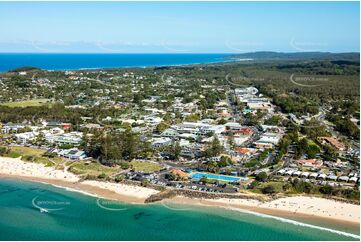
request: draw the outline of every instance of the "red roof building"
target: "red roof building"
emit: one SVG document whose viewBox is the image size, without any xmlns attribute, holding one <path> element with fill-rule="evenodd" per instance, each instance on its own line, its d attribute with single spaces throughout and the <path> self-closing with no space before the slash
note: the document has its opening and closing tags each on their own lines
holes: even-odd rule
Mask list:
<svg viewBox="0 0 361 242">
<path fill-rule="evenodd" d="M 298 160 L 295 162 L 303 166 L 318 167 L 322 166 L 323 164 L 324 163 L 320 160 L 314 159 L 306 159 L 302 160 Z"/>
<path fill-rule="evenodd" d="M 248 128 L 242 128 L 237 131 L 236 132 L 241 134 L 244 135 L 248 135 L 249 136 L 253 134 L 253 133 L 252 129 Z"/>
</svg>

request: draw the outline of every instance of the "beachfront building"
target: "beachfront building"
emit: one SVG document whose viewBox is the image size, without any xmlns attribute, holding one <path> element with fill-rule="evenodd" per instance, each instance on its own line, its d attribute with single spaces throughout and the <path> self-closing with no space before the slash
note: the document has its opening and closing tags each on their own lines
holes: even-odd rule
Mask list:
<svg viewBox="0 0 361 242">
<path fill-rule="evenodd" d="M 45 139 L 48 143 L 60 145 L 69 145 L 78 146 L 81 144 L 82 140 L 83 133 L 81 132 L 69 132 L 71 133 L 57 134 L 56 135 L 48 134 L 49 135 L 45 136 Z"/>
<path fill-rule="evenodd" d="M 25 133 L 15 134 L 15 135 L 17 142 L 24 144 L 29 143 L 27 142 L 32 141 L 36 139 L 37 135 L 37 133 L 33 132 L 23 132 Z"/>
<path fill-rule="evenodd" d="M 76 160 L 82 160 L 86 158 L 87 158 L 86 153 L 83 151 L 76 148 L 72 148 L 74 149 L 51 149 L 47 151 L 50 153 L 54 153 L 58 155 L 69 159 Z"/>
<path fill-rule="evenodd" d="M 25 126 L 21 124 L 18 124 L 8 123 L 4 125 L 1 129 L 1 133 L 8 134 L 6 133 L 16 132 L 20 129 L 26 128 L 25 127 Z"/>
</svg>

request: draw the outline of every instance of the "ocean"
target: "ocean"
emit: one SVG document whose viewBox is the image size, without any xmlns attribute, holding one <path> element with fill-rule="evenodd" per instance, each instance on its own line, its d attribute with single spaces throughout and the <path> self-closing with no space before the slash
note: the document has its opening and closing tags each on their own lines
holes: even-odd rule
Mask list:
<svg viewBox="0 0 361 242">
<path fill-rule="evenodd" d="M 178 205 L 167 203 L 139 205 L 122 203 L 101 199 L 77 192 L 39 183 L 5 178 L 0 180 L 0 240 L 359 240 L 359 236 L 355 232 L 330 229 L 314 225 L 309 225 L 295 221 L 239 211 L 235 211 L 218 208 Z"/>
<path fill-rule="evenodd" d="M 159 66 L 172 66 L 177 65 L 200 64 L 223 62 L 231 61 L 233 59 L 224 58 L 230 54 L 54 54 L 32 53 L 28 54 L 22 53 L 0 53 L 0 72 L 3 72 L 26 66 L 30 66 L 48 70 L 74 70 L 83 69 L 106 68 L 138 67 Z"/>
</svg>

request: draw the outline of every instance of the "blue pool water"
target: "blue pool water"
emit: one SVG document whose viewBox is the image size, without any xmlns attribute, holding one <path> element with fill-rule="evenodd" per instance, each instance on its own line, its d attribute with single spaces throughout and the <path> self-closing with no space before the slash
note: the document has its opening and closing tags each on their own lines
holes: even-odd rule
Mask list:
<svg viewBox="0 0 361 242">
<path fill-rule="evenodd" d="M 197 172 L 195 173 L 191 173 L 191 177 L 194 179 L 200 179 L 204 177 L 209 178 L 207 179 L 223 180 L 221 181 L 235 182 L 240 180 L 240 178 L 236 177 L 222 175 L 206 173 Z"/>
</svg>

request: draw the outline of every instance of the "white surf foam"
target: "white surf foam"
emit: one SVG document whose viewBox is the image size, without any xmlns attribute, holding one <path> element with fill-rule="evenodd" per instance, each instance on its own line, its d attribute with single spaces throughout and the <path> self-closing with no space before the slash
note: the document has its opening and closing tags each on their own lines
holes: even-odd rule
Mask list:
<svg viewBox="0 0 361 242">
<path fill-rule="evenodd" d="M 298 226 L 307 227 L 311 228 L 325 231 L 341 235 L 354 238 L 356 239 L 360 239 L 360 236 L 358 235 L 346 232 L 328 228 L 323 227 L 315 225 L 304 223 L 293 220 L 275 216 L 269 215 L 264 214 L 246 210 L 237 208 L 231 208 L 231 207 L 228 209 L 232 210 L 250 214 L 255 215 L 261 217 L 273 219 L 283 222 L 292 224 Z"/>
</svg>

